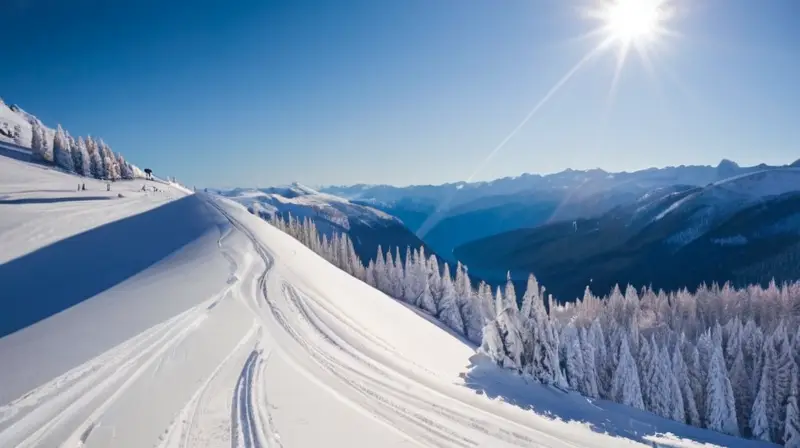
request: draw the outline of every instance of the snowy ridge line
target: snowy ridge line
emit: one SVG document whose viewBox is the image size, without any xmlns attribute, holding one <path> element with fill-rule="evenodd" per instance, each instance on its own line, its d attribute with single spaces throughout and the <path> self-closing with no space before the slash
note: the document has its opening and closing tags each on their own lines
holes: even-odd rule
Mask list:
<svg viewBox="0 0 800 448">
<path fill-rule="evenodd" d="M 243 347 L 255 336 L 259 327 L 258 322 L 254 320 L 249 330 L 218 365 L 205 381 L 196 391 L 190 400 L 186 404 L 176 417 L 164 436 L 158 448 L 189 448 L 192 446 L 189 439 L 192 431 L 197 413 L 205 395 L 212 381 L 217 377 L 219 373 L 239 351 Z"/>
<path fill-rule="evenodd" d="M 323 352 L 313 346 L 298 333 L 280 309 L 277 303 L 271 300 L 265 288 L 261 292 L 276 323 L 315 360 L 318 365 L 331 374 L 360 392 L 361 400 L 356 401 L 327 384 L 321 381 L 303 367 L 287 352 L 276 346 L 286 360 L 302 374 L 307 378 L 331 393 L 344 403 L 361 413 L 381 423 L 386 427 L 417 444 L 425 445 L 405 431 L 399 429 L 396 420 L 373 406 L 369 406 L 370 395 L 364 388 L 360 388 L 333 367 Z M 248 229 L 229 214 L 218 204 L 214 204 L 227 219 L 238 229 L 249 238 L 256 251 L 268 265 L 264 273 L 264 279 L 271 270 L 273 263 L 272 255 L 263 247 L 257 237 Z M 435 446 L 444 446 L 435 439 L 429 437 L 423 434 L 417 435 Z M 266 280 L 263 286 L 266 287 Z"/>
</svg>

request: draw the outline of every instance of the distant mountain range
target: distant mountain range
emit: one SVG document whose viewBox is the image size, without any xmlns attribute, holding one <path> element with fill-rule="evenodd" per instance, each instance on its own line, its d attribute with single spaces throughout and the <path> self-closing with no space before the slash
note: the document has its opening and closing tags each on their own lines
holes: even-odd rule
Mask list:
<svg viewBox="0 0 800 448">
<path fill-rule="evenodd" d="M 294 183 L 288 186 L 257 189 L 246 189 L 240 188 L 218 192 L 244 205 L 253 213 L 267 219 L 273 219 L 276 215 L 286 219 L 290 214 L 301 220 L 307 217 L 313 220 L 321 234 L 325 234 L 330 237 L 333 232 L 343 232 L 349 234 L 357 254 L 365 261 L 375 258 L 378 246 L 382 245 L 383 252 L 399 246 L 404 257 L 406 246 L 413 248 L 425 247 L 429 255 L 433 251 L 397 218 L 375 208 L 352 202 L 333 195 L 320 192 L 298 183 Z"/>
<path fill-rule="evenodd" d="M 348 231 L 361 258 L 372 259 L 378 245 L 424 247 L 451 263 L 459 260 L 468 266 L 471 275 L 496 284 L 504 283 L 507 270 L 520 284 L 532 271 L 557 299 L 565 301 L 581 296 L 587 284 L 597 293 L 605 293 L 617 283 L 668 289 L 693 288 L 703 282 L 765 283 L 773 277 L 779 281 L 800 279 L 800 160 L 790 165 L 742 167 L 727 159 L 714 166 L 681 166 L 614 174 L 599 169 L 584 171 L 569 170 L 551 175 L 526 175 L 487 182 L 401 187 L 381 185 L 332 186 L 315 190 L 297 183 L 283 188 L 237 189 L 223 192 L 265 217 L 288 214 L 313 218 L 322 232 Z"/>
<path fill-rule="evenodd" d="M 534 228 L 511 231 L 464 244 L 455 250 L 455 256 L 488 280 L 500 281 L 509 269 L 520 282 L 528 272 L 534 272 L 555 296 L 565 301 L 579 297 L 588 284 L 594 292 L 605 293 L 618 283 L 674 290 L 683 287 L 693 288 L 703 282 L 765 283 L 774 277 L 778 281 L 796 280 L 800 275 L 800 168 L 785 167 L 762 170 L 736 176 L 701 187 L 679 185 L 657 189 L 628 204 L 616 207 L 598 217 L 555 222 Z"/>
<path fill-rule="evenodd" d="M 321 191 L 346 198 L 352 202 L 371 206 L 397 217 L 441 255 L 452 261 L 456 259 L 452 251 L 457 247 L 482 238 L 518 229 L 530 228 L 549 223 L 601 215 L 619 206 L 631 203 L 649 192 L 660 188 L 683 185 L 700 187 L 734 176 L 775 168 L 765 165 L 742 167 L 729 160 L 724 160 L 716 166 L 684 166 L 648 169 L 634 172 L 611 173 L 598 169 L 585 171 L 569 170 L 549 175 L 528 174 L 485 182 L 399 187 L 380 185 L 333 186 L 321 188 Z"/>
</svg>

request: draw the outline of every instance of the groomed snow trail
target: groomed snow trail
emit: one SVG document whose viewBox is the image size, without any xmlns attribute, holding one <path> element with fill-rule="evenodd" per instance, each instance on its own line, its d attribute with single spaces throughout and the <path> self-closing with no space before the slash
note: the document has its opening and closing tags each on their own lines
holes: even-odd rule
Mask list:
<svg viewBox="0 0 800 448">
<path fill-rule="evenodd" d="M 596 432 L 583 423 L 554 420 L 479 393 L 463 384 L 474 349 L 408 308 L 333 267 L 299 243 L 246 211 L 242 206 L 222 198 L 198 194 L 198 200 L 225 218 L 215 248 L 228 263 L 228 279 L 223 288 L 184 310 L 0 406 L 0 447 L 152 447 L 169 448 L 206 447 L 260 448 L 337 446 L 358 447 L 530 447 L 645 446 L 633 441 Z M 191 282 L 205 273 L 198 264 L 195 278 L 190 274 L 182 281 Z"/>
</svg>

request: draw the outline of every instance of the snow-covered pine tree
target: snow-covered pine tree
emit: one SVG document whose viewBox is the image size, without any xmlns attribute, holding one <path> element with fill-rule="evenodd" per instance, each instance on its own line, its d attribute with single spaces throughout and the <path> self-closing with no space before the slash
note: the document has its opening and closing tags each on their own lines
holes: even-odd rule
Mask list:
<svg viewBox="0 0 800 448">
<path fill-rule="evenodd" d="M 442 278 L 442 296 L 438 304 L 438 308 L 437 312 L 439 320 L 459 334 L 464 334 L 464 326 L 460 312 L 457 306 L 454 285 L 450 273 L 448 264 L 445 262 Z"/>
<path fill-rule="evenodd" d="M 404 273 L 403 300 L 410 304 L 415 304 L 421 292 L 417 286 L 417 281 L 415 259 L 411 251 L 410 245 L 406 247 L 406 255 L 404 265 Z"/>
<path fill-rule="evenodd" d="M 120 178 L 126 180 L 133 180 L 133 174 L 129 166 L 125 160 L 121 153 L 116 153 L 115 157 L 118 165 L 119 169 Z"/>
<path fill-rule="evenodd" d="M 757 439 L 768 442 L 773 441 L 769 414 L 772 413 L 770 408 L 772 400 L 774 396 L 772 384 L 767 369 L 763 369 L 760 380 L 758 389 L 750 415 L 749 425 L 752 436 Z"/>
<path fill-rule="evenodd" d="M 55 134 L 53 144 L 53 149 L 54 161 L 57 166 L 69 172 L 74 172 L 75 170 L 68 139 L 62 127 L 59 125 Z"/>
<path fill-rule="evenodd" d="M 375 288 L 377 284 L 375 278 L 375 265 L 373 260 L 370 260 L 365 273 L 365 280 L 367 284 Z"/>
<path fill-rule="evenodd" d="M 52 161 L 52 154 L 48 154 L 48 147 L 46 143 L 46 138 L 44 130 L 37 120 L 32 125 L 31 150 L 35 160 L 42 161 Z"/>
<path fill-rule="evenodd" d="M 521 372 L 523 366 L 522 362 L 523 344 L 519 321 L 516 314 L 512 312 L 511 308 L 504 299 L 499 287 L 496 294 L 496 300 L 500 305 L 501 309 L 497 317 L 497 326 L 504 348 L 506 357 L 504 361 L 504 367 Z"/>
<path fill-rule="evenodd" d="M 438 260 L 434 254 L 431 254 L 429 261 L 429 279 L 431 290 L 434 300 L 437 303 L 437 307 L 442 293 L 442 284 L 441 277 Z"/>
<path fill-rule="evenodd" d="M 81 151 L 76 140 L 72 136 L 67 133 L 67 141 L 70 148 L 70 153 L 72 157 L 73 161 L 73 165 L 75 173 L 81 176 L 86 175 L 83 171 L 83 161 Z"/>
<path fill-rule="evenodd" d="M 404 293 L 403 289 L 404 285 L 404 276 L 405 276 L 399 247 L 395 247 L 395 251 L 394 266 L 392 278 L 393 280 L 393 297 L 397 298 L 402 300 Z"/>
<path fill-rule="evenodd" d="M 581 349 L 578 331 L 571 320 L 564 328 L 559 339 L 560 345 L 560 353 L 561 367 L 565 373 L 568 384 L 571 389 L 582 392 L 583 386 L 585 380 L 584 375 L 585 367 L 583 361 L 583 354 Z"/>
<path fill-rule="evenodd" d="M 519 313 L 519 307 L 517 303 L 517 298 L 514 285 L 512 281 L 510 271 L 507 274 L 505 289 L 503 295 L 506 307 L 510 309 L 513 314 L 518 315 Z"/>
<path fill-rule="evenodd" d="M 800 400 L 800 374 L 797 363 L 793 363 L 792 367 L 791 382 L 789 392 L 786 403 L 785 416 L 785 424 L 783 436 L 783 440 L 785 448 L 800 448 L 800 410 L 798 407 L 798 400 Z"/>
<path fill-rule="evenodd" d="M 461 309 L 462 318 L 465 328 L 465 336 L 471 341 L 478 343 L 481 341 L 483 328 L 488 320 L 488 316 L 484 315 L 484 307 L 481 301 L 482 296 L 470 288 L 462 288 L 467 296 L 464 300 L 465 302 Z M 465 271 L 461 279 L 469 282 L 468 275 Z"/>
<path fill-rule="evenodd" d="M 432 295 L 429 281 L 427 275 L 424 279 L 423 291 L 419 298 L 417 306 L 432 315 L 435 316 L 437 312 L 437 307 Z"/>
<path fill-rule="evenodd" d="M 611 365 L 611 362 L 606 345 L 606 341 L 602 326 L 599 319 L 593 319 L 589 331 L 589 339 L 591 340 L 595 356 L 595 369 L 597 373 L 597 385 L 599 397 L 609 399 L 612 379 L 615 366 Z"/>
<path fill-rule="evenodd" d="M 611 394 L 615 401 L 628 406 L 643 410 L 645 409 L 642 396 L 636 364 L 630 352 L 629 346 L 627 338 L 622 338 L 620 343 L 619 360 L 612 382 L 612 390 Z"/>
<path fill-rule="evenodd" d="M 720 339 L 713 342 L 706 390 L 705 417 L 706 427 L 719 432 L 737 436 L 739 435 L 737 418 L 732 388 L 728 377 Z"/>
<path fill-rule="evenodd" d="M 701 426 L 702 422 L 696 407 L 694 391 L 691 387 L 688 370 L 684 361 L 680 345 L 683 342 L 678 342 L 673 351 L 671 361 L 673 372 L 681 391 L 682 399 L 684 406 L 685 421 L 693 426 Z"/>
<path fill-rule="evenodd" d="M 513 363 L 506 357 L 505 349 L 496 320 L 490 320 L 482 331 L 482 339 L 479 351 L 487 356 L 500 366 L 504 367 Z"/>
<path fill-rule="evenodd" d="M 683 399 L 683 394 L 680 383 L 672 367 L 669 351 L 667 347 L 659 348 L 659 352 L 661 359 L 661 367 L 667 374 L 667 378 L 669 390 L 669 403 L 668 407 L 669 413 L 668 417 L 678 422 L 685 423 L 686 421 L 685 405 Z"/>
<path fill-rule="evenodd" d="M 592 398 L 599 398 L 598 383 L 598 377 L 596 369 L 596 351 L 593 345 L 593 340 L 589 333 L 585 328 L 581 328 L 579 334 L 584 366 L 584 381 L 581 389 L 581 393 L 586 396 Z"/>
<path fill-rule="evenodd" d="M 743 351 L 739 343 L 730 371 L 731 386 L 733 390 L 736 404 L 736 411 L 740 434 L 745 435 L 750 435 L 749 425 L 750 415 L 753 404 L 753 398 L 751 394 L 751 388 L 747 370 L 745 365 Z"/>
</svg>

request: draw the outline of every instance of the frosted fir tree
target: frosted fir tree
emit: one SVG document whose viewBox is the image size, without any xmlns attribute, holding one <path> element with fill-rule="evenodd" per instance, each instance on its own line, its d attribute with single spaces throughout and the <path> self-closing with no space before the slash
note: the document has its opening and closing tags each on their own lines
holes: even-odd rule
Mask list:
<svg viewBox="0 0 800 448">
<path fill-rule="evenodd" d="M 438 260 L 434 254 L 432 254 L 429 259 L 429 280 L 432 294 L 437 305 L 441 297 L 442 291 L 442 284 L 441 277 Z"/>
<path fill-rule="evenodd" d="M 518 318 L 506 301 L 505 302 L 499 287 L 496 294 L 496 301 L 501 309 L 497 317 L 497 325 L 507 358 L 505 365 L 506 368 L 513 369 L 521 372 L 523 365 L 522 358 L 523 350 L 523 341 Z"/>
<path fill-rule="evenodd" d="M 411 247 L 407 246 L 406 253 L 406 257 L 404 267 L 404 284 L 403 291 L 404 293 L 403 300 L 410 304 L 416 304 L 421 293 L 418 269 L 418 252 L 415 256 L 411 251 Z"/>
<path fill-rule="evenodd" d="M 387 273 L 387 267 L 382 250 L 381 244 L 377 249 L 377 253 L 375 263 L 375 278 L 377 289 L 385 293 L 389 292 L 389 279 Z"/>
<path fill-rule="evenodd" d="M 59 125 L 55 134 L 53 144 L 53 149 L 54 161 L 57 166 L 69 172 L 74 172 L 75 170 L 74 163 L 72 158 L 71 151 L 65 132 Z"/>
<path fill-rule="evenodd" d="M 674 400 L 672 380 L 673 375 L 670 363 L 665 363 L 666 359 L 662 353 L 662 350 L 652 337 L 650 344 L 651 352 L 649 367 L 650 374 L 648 392 L 649 390 L 649 401 L 650 411 L 665 418 L 673 418 L 673 410 L 683 406 L 682 402 L 678 405 Z"/>
<path fill-rule="evenodd" d="M 464 326 L 460 312 L 457 306 L 454 285 L 450 273 L 448 264 L 444 264 L 444 272 L 442 276 L 442 296 L 438 304 L 438 318 L 447 326 L 460 334 L 464 334 Z"/>
<path fill-rule="evenodd" d="M 70 152 L 73 160 L 73 164 L 75 173 L 81 176 L 86 175 L 83 171 L 83 160 L 82 156 L 81 151 L 76 140 L 72 136 L 67 133 L 67 141 L 70 148 Z"/>
<path fill-rule="evenodd" d="M 654 412 L 654 408 L 651 402 L 651 390 L 654 386 L 652 382 L 653 371 L 655 367 L 653 364 L 653 354 L 650 344 L 646 338 L 640 336 L 641 340 L 638 345 L 639 349 L 636 358 L 637 370 L 639 377 L 639 381 L 641 386 L 642 398 L 646 409 Z"/>
<path fill-rule="evenodd" d="M 736 403 L 736 411 L 739 427 L 740 434 L 749 434 L 749 423 L 753 400 L 750 384 L 751 382 L 748 376 L 748 372 L 744 362 L 744 357 L 742 348 L 740 343 L 736 352 L 730 371 L 731 386 L 733 390 Z"/>
<path fill-rule="evenodd" d="M 687 369 L 679 344 L 673 350 L 671 361 L 673 372 L 681 391 L 682 399 L 684 406 L 685 421 L 693 426 L 701 426 L 702 422 L 696 407 L 694 392 L 691 387 Z"/>
<path fill-rule="evenodd" d="M 486 325 L 482 331 L 482 339 L 479 351 L 487 356 L 495 362 L 498 366 L 504 367 L 512 363 L 506 356 L 501 335 L 496 321 L 492 320 Z"/>
<path fill-rule="evenodd" d="M 685 406 L 681 386 L 673 369 L 668 349 L 665 347 L 659 350 L 661 358 L 661 368 L 667 372 L 667 378 L 669 391 L 668 408 L 668 418 L 685 424 L 686 420 Z"/>
<path fill-rule="evenodd" d="M 404 277 L 405 275 L 403 267 L 402 260 L 400 253 L 399 247 L 395 247 L 395 251 L 394 266 L 392 278 L 393 288 L 393 297 L 397 298 L 402 300 L 404 293 Z"/>
<path fill-rule="evenodd" d="M 597 373 L 597 383 L 598 393 L 601 398 L 609 398 L 611 383 L 615 366 L 611 365 L 611 360 L 609 356 L 604 333 L 601 325 L 599 319 L 594 319 L 589 329 L 589 338 L 592 342 L 595 356 L 595 369 Z"/>
<path fill-rule="evenodd" d="M 612 383 L 612 395 L 615 401 L 628 406 L 643 410 L 645 409 L 642 396 L 636 364 L 630 352 L 629 346 L 627 338 L 622 338 L 620 346 L 619 357 L 619 362 L 615 371 Z"/>
<path fill-rule="evenodd" d="M 478 293 L 473 292 L 471 289 L 466 290 L 468 295 L 465 299 L 465 303 L 461 309 L 462 317 L 465 328 L 465 334 L 468 339 L 476 343 L 481 343 L 483 328 L 488 320 L 483 311 L 483 307 L 481 302 L 482 298 Z M 464 277 L 467 277 L 465 272 Z"/>
<path fill-rule="evenodd" d="M 798 407 L 798 401 L 800 397 L 800 374 L 797 363 L 793 363 L 792 368 L 792 378 L 786 403 L 785 414 L 785 425 L 783 435 L 784 446 L 788 448 L 800 448 L 800 410 Z"/>
<path fill-rule="evenodd" d="M 437 312 L 437 308 L 431 292 L 430 284 L 427 277 L 424 280 L 424 285 L 422 294 L 419 297 L 419 299 L 416 305 L 430 314 L 435 316 Z"/>
<path fill-rule="evenodd" d="M 583 354 L 581 349 L 578 331 L 572 322 L 568 322 L 561 334 L 560 341 L 561 366 L 565 374 L 570 388 L 577 391 L 582 391 L 584 380 L 584 373 L 585 367 L 583 361 Z"/>
<path fill-rule="evenodd" d="M 581 389 L 582 394 L 591 398 L 599 398 L 598 383 L 598 377 L 596 369 L 596 352 L 592 338 L 585 328 L 581 328 L 579 335 L 582 352 L 584 367 L 584 378 L 583 385 Z"/>
<path fill-rule="evenodd" d="M 103 167 L 103 159 L 98 148 L 97 143 L 92 136 L 86 137 L 86 150 L 89 154 L 89 173 L 96 179 L 101 179 L 105 178 L 105 171 Z"/>
<path fill-rule="evenodd" d="M 35 160 L 42 161 L 53 161 L 53 156 L 48 147 L 45 131 L 39 123 L 38 121 L 34 121 L 32 127 L 31 150 Z"/>
<path fill-rule="evenodd" d="M 370 260 L 365 273 L 365 282 L 374 288 L 376 287 L 375 274 L 375 266 L 374 261 Z"/>
<path fill-rule="evenodd" d="M 739 433 L 732 388 L 727 373 L 723 352 L 721 346 L 721 341 L 715 341 L 711 356 L 706 390 L 705 417 L 706 427 L 713 430 L 727 434 L 738 436 Z"/>
<path fill-rule="evenodd" d="M 83 176 L 91 177 L 91 165 L 87 147 L 83 138 L 79 137 L 75 142 L 75 146 L 73 148 L 73 157 L 75 164 L 77 173 Z"/>
<path fill-rule="evenodd" d="M 774 396 L 773 391 L 767 370 L 762 370 L 762 373 L 759 386 L 750 415 L 749 425 L 751 432 L 753 438 L 768 442 L 772 441 L 771 427 L 769 417 L 772 398 Z"/>
<path fill-rule="evenodd" d="M 120 168 L 120 178 L 124 180 L 133 180 L 133 173 L 128 164 L 125 160 L 121 153 L 117 153 L 116 156 L 117 163 Z M 307 245 L 314 251 L 313 242 L 310 238 Z M 311 230 L 310 221 L 309 223 L 308 232 L 312 231 Z"/>
<path fill-rule="evenodd" d="M 507 308 L 509 308 L 510 312 L 516 316 L 519 314 L 519 308 L 517 304 L 517 298 L 516 293 L 511 277 L 510 271 L 507 273 L 505 289 L 503 294 L 505 306 Z"/>
<path fill-rule="evenodd" d="M 793 380 L 792 375 L 795 364 L 792 347 L 786 332 L 785 326 L 782 320 L 774 333 L 773 338 L 777 355 L 774 381 L 775 393 L 775 402 L 779 408 L 777 413 L 776 432 L 777 435 L 782 435 L 785 424 L 785 404 L 790 392 L 791 384 Z"/>
</svg>

